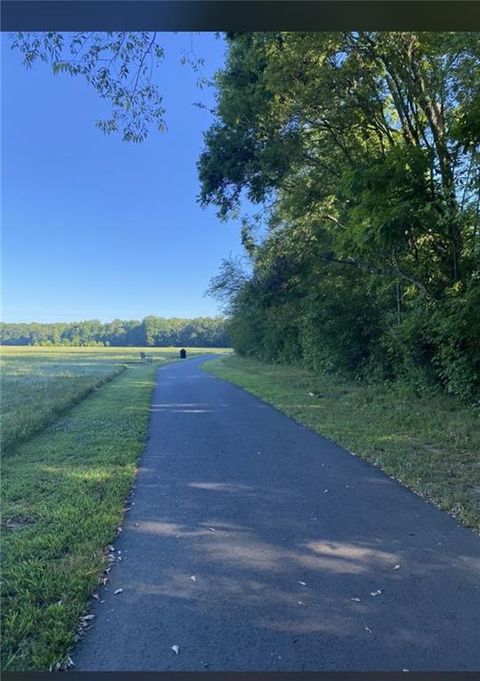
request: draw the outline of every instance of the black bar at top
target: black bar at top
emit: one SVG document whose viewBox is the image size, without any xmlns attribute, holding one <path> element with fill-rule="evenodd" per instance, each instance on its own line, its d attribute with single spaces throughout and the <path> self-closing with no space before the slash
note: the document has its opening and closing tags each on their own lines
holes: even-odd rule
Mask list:
<svg viewBox="0 0 480 681">
<path fill-rule="evenodd" d="M 433 30 L 471 31 L 480 30 L 480 0 L 475 0 L 2 0 L 1 5 L 1 31 L 80 31 L 84 30 L 107 31 L 142 30 L 175 31 L 254 31 L 277 30 L 306 31 L 319 30 Z"/>
</svg>

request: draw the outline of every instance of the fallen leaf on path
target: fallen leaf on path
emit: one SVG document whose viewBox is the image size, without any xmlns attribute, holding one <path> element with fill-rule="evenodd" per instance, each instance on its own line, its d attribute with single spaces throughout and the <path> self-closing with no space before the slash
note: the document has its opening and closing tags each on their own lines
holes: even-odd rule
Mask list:
<svg viewBox="0 0 480 681">
<path fill-rule="evenodd" d="M 92 594 L 92 596 L 95 600 L 99 601 L 100 599 L 98 594 L 97 593 L 93 593 L 95 594 Z"/>
<path fill-rule="evenodd" d="M 177 645 L 173 645 L 172 647 L 171 645 L 171 649 L 177 656 L 179 653 L 179 646 Z"/>
<path fill-rule="evenodd" d="M 357 597 L 353 597 L 349 600 L 357 602 L 361 602 L 361 599 Z"/>
<path fill-rule="evenodd" d="M 191 581 L 196 582 L 196 578 L 195 575 L 193 575 L 190 577 Z"/>
<path fill-rule="evenodd" d="M 323 491 L 324 494 L 328 492 L 330 490 L 326 489 Z"/>
<path fill-rule="evenodd" d="M 216 531 L 215 528 L 209 527 L 208 530 L 214 532 Z"/>
<path fill-rule="evenodd" d="M 115 595 L 119 594 L 123 592 L 123 588 L 119 588 L 114 591 L 114 595 Z"/>
<path fill-rule="evenodd" d="M 306 586 L 306 582 L 302 581 L 299 580 L 299 584 L 303 586 Z"/>
<path fill-rule="evenodd" d="M 139 527 L 139 523 L 134 523 L 134 527 Z"/>
<path fill-rule="evenodd" d="M 383 593 L 383 589 L 378 589 L 378 590 L 374 592 L 370 592 L 370 595 L 374 597 Z"/>
<path fill-rule="evenodd" d="M 115 551 L 115 549 L 113 545 L 108 545 L 107 547 L 108 551 L 113 552 Z"/>
<path fill-rule="evenodd" d="M 364 628 L 367 632 L 372 633 L 373 633 L 371 629 L 367 626 L 364 627 Z"/>
<path fill-rule="evenodd" d="M 298 604 L 301 605 L 305 605 L 305 603 L 301 601 L 298 601 Z"/>
<path fill-rule="evenodd" d="M 89 621 L 94 619 L 95 617 L 95 615 L 91 614 L 83 616 L 79 619 L 82 621 Z"/>
<path fill-rule="evenodd" d="M 400 564 L 396 564 L 398 565 L 395 565 L 393 569 L 396 570 L 400 569 Z"/>
</svg>

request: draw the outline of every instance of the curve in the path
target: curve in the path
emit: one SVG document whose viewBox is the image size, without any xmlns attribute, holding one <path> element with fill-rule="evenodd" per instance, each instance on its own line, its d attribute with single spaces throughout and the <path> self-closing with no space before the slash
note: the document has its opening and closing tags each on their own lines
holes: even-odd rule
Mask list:
<svg viewBox="0 0 480 681">
<path fill-rule="evenodd" d="M 151 407 L 150 437 L 140 464 L 133 505 L 115 548 L 123 560 L 113 565 L 110 584 L 100 592 L 103 602 L 92 605 L 95 625 L 72 653 L 77 670 L 199 671 L 238 670 L 480 670 L 480 543 L 478 537 L 374 467 L 300 425 L 243 390 L 201 371 L 202 358 L 160 367 Z M 179 645 L 178 656 L 170 647 Z"/>
</svg>

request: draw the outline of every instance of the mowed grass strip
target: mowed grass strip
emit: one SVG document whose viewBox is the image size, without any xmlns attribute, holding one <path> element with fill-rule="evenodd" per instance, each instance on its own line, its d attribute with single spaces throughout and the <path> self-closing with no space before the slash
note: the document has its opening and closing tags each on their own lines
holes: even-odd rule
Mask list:
<svg viewBox="0 0 480 681">
<path fill-rule="evenodd" d="M 480 428 L 479 409 L 466 406 L 446 395 L 419 398 L 408 391 L 383 384 L 371 385 L 344 382 L 316 375 L 297 367 L 274 365 L 234 355 L 205 363 L 203 367 L 215 375 L 240 386 L 322 435 L 352 451 L 381 468 L 390 476 L 453 515 L 466 526 L 480 531 Z"/>
<path fill-rule="evenodd" d="M 125 370 L 126 366 L 140 363 L 140 352 L 145 352 L 154 362 L 178 359 L 180 348 L 86 347 L 3 346 L 0 355 L 0 380 L 2 425 L 0 450 L 3 455 L 12 453 L 19 444 L 26 441 L 101 385 Z M 200 354 L 226 352 L 222 349 L 187 348 L 189 358 Z"/>
<path fill-rule="evenodd" d="M 132 366 L 113 381 L 106 384 L 49 426 L 44 432 L 18 447 L 14 455 L 3 460 L 2 482 L 2 669 L 7 670 L 47 670 L 61 660 L 74 641 L 78 619 L 86 610 L 88 598 L 97 585 L 105 564 L 104 547 L 114 540 L 123 515 L 124 500 L 130 488 L 138 459 L 146 439 L 151 395 L 158 363 Z"/>
<path fill-rule="evenodd" d="M 78 353 L 53 353 L 36 348 L 36 352 L 27 353 L 2 349 L 2 355 L 0 359 L 1 378 L 0 382 L 2 419 L 1 448 L 2 455 L 11 453 L 18 444 L 25 441 L 54 420 L 69 408 L 83 399 L 93 390 L 125 370 L 126 365 L 106 360 L 100 355 L 78 356 Z"/>
</svg>

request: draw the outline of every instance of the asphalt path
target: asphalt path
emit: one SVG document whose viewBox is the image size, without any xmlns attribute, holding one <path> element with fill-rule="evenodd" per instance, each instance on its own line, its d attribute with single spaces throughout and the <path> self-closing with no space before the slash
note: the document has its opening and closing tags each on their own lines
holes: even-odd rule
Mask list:
<svg viewBox="0 0 480 681">
<path fill-rule="evenodd" d="M 92 602 L 93 626 L 70 654 L 78 671 L 159 671 L 446 670 L 480 670 L 480 537 L 370 465 L 291 419 L 244 391 L 201 370 L 202 358 L 160 367 L 151 407 L 150 436 L 140 464 L 132 505 L 115 546 L 117 559 L 113 564 L 108 584 L 99 592 L 102 602 Z"/>
</svg>

